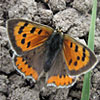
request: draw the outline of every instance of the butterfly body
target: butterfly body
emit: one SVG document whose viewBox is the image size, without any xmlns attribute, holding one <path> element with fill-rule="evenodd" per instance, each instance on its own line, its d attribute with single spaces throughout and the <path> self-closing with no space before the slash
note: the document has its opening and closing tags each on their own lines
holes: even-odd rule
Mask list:
<svg viewBox="0 0 100 100">
<path fill-rule="evenodd" d="M 46 52 L 47 56 L 45 57 L 47 57 L 44 65 L 44 71 L 47 72 L 50 68 L 51 67 L 52 67 L 53 62 L 56 58 L 57 54 L 59 54 L 59 53 L 62 49 L 63 41 L 63 37 L 60 32 L 55 31 L 55 32 L 52 33 L 52 34 L 45 43 L 46 48 Z"/>
<path fill-rule="evenodd" d="M 96 56 L 94 54 L 88 47 L 77 41 L 73 38 L 66 34 L 63 34 L 62 32 L 55 30 L 48 26 L 22 19 L 12 19 L 7 21 L 7 28 L 9 39 L 14 51 L 15 51 L 14 62 L 15 67 L 17 71 L 27 78 L 32 78 L 34 82 L 36 82 L 43 71 L 47 73 L 47 81 L 46 79 L 47 86 L 54 86 L 59 88 L 63 88 L 72 86 L 76 81 L 77 77 L 87 72 L 91 69 L 93 69 L 97 62 Z"/>
</svg>

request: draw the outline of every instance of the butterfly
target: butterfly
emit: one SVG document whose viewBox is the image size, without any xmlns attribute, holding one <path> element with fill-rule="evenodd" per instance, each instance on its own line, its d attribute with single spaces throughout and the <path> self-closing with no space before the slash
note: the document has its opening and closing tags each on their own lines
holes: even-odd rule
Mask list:
<svg viewBox="0 0 100 100">
<path fill-rule="evenodd" d="M 59 30 L 55 30 L 52 28 L 48 26 L 22 19 L 11 19 L 7 21 L 7 31 L 9 38 L 10 42 L 15 53 L 14 59 L 13 59 L 16 70 L 20 73 L 26 78 L 31 78 L 34 82 L 38 81 L 40 76 L 41 76 L 41 73 L 46 73 L 46 82 L 47 86 L 53 86 L 59 88 L 67 88 L 73 85 L 76 81 L 77 77 L 89 71 L 96 65 L 97 61 L 95 54 L 86 46 L 76 40 L 68 35 L 69 34 L 65 34 Z"/>
</svg>

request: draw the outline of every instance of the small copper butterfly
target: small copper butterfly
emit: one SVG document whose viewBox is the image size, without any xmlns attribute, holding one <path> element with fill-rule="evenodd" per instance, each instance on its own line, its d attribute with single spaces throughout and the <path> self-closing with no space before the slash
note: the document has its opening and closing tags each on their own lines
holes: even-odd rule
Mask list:
<svg viewBox="0 0 100 100">
<path fill-rule="evenodd" d="M 59 88 L 69 87 L 73 85 L 76 81 L 76 78 L 82 74 L 89 71 L 91 69 L 96 65 L 97 61 L 96 57 L 92 51 L 86 46 L 79 42 L 74 39 L 67 34 L 64 34 L 63 32 L 52 29 L 51 27 L 40 24 L 26 20 L 22 19 L 12 19 L 7 21 L 7 29 L 10 42 L 15 52 L 14 61 L 17 71 L 27 78 L 32 78 L 32 79 L 35 83 L 39 78 L 42 72 L 46 73 L 46 82 L 47 86 L 55 86 Z"/>
</svg>

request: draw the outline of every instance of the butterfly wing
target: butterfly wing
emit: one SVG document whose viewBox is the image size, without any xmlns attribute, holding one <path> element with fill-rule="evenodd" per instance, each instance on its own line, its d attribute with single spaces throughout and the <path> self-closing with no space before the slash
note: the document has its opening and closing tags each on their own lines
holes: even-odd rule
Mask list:
<svg viewBox="0 0 100 100">
<path fill-rule="evenodd" d="M 20 72 L 24 77 L 31 78 L 32 78 L 35 83 L 36 79 L 37 81 L 39 76 L 43 70 L 44 62 L 46 54 L 45 51 L 45 47 L 46 46 L 42 45 L 41 46 L 33 50 L 28 52 L 29 53 L 22 55 L 24 56 L 15 56 L 14 61 L 15 67 L 19 73 Z"/>
<path fill-rule="evenodd" d="M 48 74 L 47 80 L 46 83 L 47 81 L 47 86 L 54 86 L 60 88 L 66 88 L 71 86 L 76 82 L 76 78 L 72 78 L 68 76 L 66 66 L 63 55 L 62 51 L 60 51 L 56 57 L 56 59 L 55 59 L 51 68 L 48 72 L 47 74 Z"/>
<path fill-rule="evenodd" d="M 68 34 L 64 35 L 63 50 L 66 63 L 68 72 L 71 76 L 76 76 L 81 74 L 89 70 L 95 66 L 97 62 L 97 60 L 94 54 L 88 47 L 77 41 L 68 35 L 66 35 Z"/>
<path fill-rule="evenodd" d="M 43 25 L 37 23 L 22 19 L 10 19 L 12 20 L 8 20 L 7 25 L 8 35 L 12 45 L 17 54 L 21 55 L 22 54 L 39 46 L 43 44 L 48 38 L 52 33 L 53 31 L 53 29 L 47 26 Z"/>
</svg>

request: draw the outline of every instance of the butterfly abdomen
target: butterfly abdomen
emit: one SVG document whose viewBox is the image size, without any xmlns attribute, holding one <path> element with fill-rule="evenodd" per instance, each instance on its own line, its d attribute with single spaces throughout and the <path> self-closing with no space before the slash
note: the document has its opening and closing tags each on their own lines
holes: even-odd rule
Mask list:
<svg viewBox="0 0 100 100">
<path fill-rule="evenodd" d="M 59 34 L 55 32 L 53 33 L 52 34 L 48 40 L 47 39 L 46 46 L 47 50 L 46 54 L 47 52 L 47 56 L 44 66 L 44 71 L 47 72 L 51 67 L 54 60 L 59 52 L 62 48 L 63 39 L 61 35 L 62 34 Z"/>
</svg>

